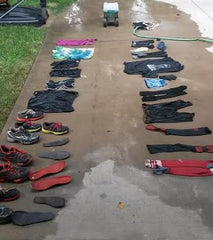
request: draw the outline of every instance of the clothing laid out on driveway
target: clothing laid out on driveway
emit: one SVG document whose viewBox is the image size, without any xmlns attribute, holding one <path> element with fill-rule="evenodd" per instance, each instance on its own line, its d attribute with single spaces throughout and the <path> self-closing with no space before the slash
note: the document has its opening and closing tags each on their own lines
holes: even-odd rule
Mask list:
<svg viewBox="0 0 213 240">
<path fill-rule="evenodd" d="M 205 152 L 209 153 L 213 153 L 213 145 L 201 146 L 195 146 L 183 144 L 179 144 L 179 143 L 177 144 L 157 144 L 149 145 L 148 143 L 147 147 L 150 153 L 152 154 L 166 152 L 183 152 L 181 151 L 188 152 L 192 152 L 201 153 Z"/>
<path fill-rule="evenodd" d="M 167 102 L 156 104 L 142 104 L 142 106 L 144 113 L 144 121 L 146 124 L 153 123 L 165 123 L 184 122 L 188 122 L 193 121 L 194 113 L 182 112 L 178 112 L 178 110 L 189 106 L 192 106 L 192 103 L 181 100 L 176 100 L 178 101 Z"/>
<path fill-rule="evenodd" d="M 160 128 L 150 124 L 148 125 L 146 125 L 146 129 L 152 131 L 161 132 L 165 134 L 165 135 L 169 135 L 186 136 L 199 136 L 204 135 L 211 134 L 211 130 L 207 127 L 203 127 L 187 129 L 170 129 Z"/>
<path fill-rule="evenodd" d="M 61 60 L 68 59 L 74 59 L 78 60 L 83 59 L 89 59 L 93 57 L 94 52 L 94 48 L 68 48 L 60 46 L 58 46 L 52 51 L 52 55 L 53 59 L 57 59 Z"/>
<path fill-rule="evenodd" d="M 153 49 L 154 47 L 153 42 L 154 44 L 154 40 L 147 40 L 141 41 L 133 40 L 131 46 L 132 47 L 137 47 L 135 48 L 142 47 L 146 47 L 150 49 Z"/>
<path fill-rule="evenodd" d="M 145 165 L 146 167 L 151 168 L 153 169 L 153 173 L 156 174 L 161 175 L 165 173 L 166 173 L 183 176 L 195 176 L 199 177 L 204 176 L 212 176 L 213 174 L 213 161 L 205 160 L 197 160 L 177 159 L 173 159 L 171 160 L 146 160 Z"/>
<path fill-rule="evenodd" d="M 150 52 L 146 52 L 140 51 L 142 52 L 132 52 L 132 55 L 133 59 L 144 58 L 163 58 L 168 57 L 168 56 L 167 52 L 163 51 L 152 52 L 148 53 Z"/>
<path fill-rule="evenodd" d="M 50 77 L 66 77 L 75 78 L 79 78 L 81 74 L 81 69 L 77 68 L 73 68 L 75 69 L 54 69 L 49 73 Z"/>
<path fill-rule="evenodd" d="M 60 61 L 55 61 L 51 63 L 52 69 L 64 69 L 75 68 L 79 66 L 80 60 L 64 60 Z"/>
<path fill-rule="evenodd" d="M 144 80 L 147 87 L 150 88 L 156 88 L 163 87 L 168 84 L 166 82 L 164 79 L 157 79 L 145 78 Z"/>
<path fill-rule="evenodd" d="M 90 45 L 94 45 L 96 43 L 97 39 L 93 38 L 89 39 L 59 39 L 56 41 L 56 45 L 61 46 L 77 46 Z"/>
<path fill-rule="evenodd" d="M 75 110 L 74 109 L 72 105 L 74 101 L 78 95 L 78 92 L 74 91 L 58 90 L 44 90 L 42 91 L 38 91 L 34 92 L 34 96 L 30 98 L 29 102 L 28 103 L 28 108 L 32 109 L 35 111 L 41 111 L 47 113 L 71 112 Z"/>
<path fill-rule="evenodd" d="M 140 96 L 142 96 L 142 101 L 156 101 L 161 99 L 165 99 L 179 96 L 187 94 L 184 90 L 186 90 L 187 87 L 183 85 L 181 86 L 164 90 L 154 91 L 142 91 L 140 92 Z"/>
<path fill-rule="evenodd" d="M 149 77 L 153 78 L 158 76 L 157 75 L 160 73 L 173 72 L 178 72 L 182 70 L 183 70 L 184 66 L 179 63 L 179 62 L 172 59 L 173 58 L 167 57 L 169 58 L 157 59 L 148 60 L 140 61 L 128 62 L 124 62 L 124 72 L 128 74 L 138 74 L 143 76 L 144 77 Z"/>
</svg>

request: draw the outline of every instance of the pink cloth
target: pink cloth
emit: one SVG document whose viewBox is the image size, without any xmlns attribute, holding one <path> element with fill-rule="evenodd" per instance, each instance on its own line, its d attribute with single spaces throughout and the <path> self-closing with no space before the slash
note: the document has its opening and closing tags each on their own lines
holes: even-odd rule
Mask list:
<svg viewBox="0 0 213 240">
<path fill-rule="evenodd" d="M 90 45 L 94 45 L 97 40 L 98 39 L 91 38 L 93 39 L 60 39 L 56 41 L 56 45 L 61 46 L 75 46 Z"/>
</svg>

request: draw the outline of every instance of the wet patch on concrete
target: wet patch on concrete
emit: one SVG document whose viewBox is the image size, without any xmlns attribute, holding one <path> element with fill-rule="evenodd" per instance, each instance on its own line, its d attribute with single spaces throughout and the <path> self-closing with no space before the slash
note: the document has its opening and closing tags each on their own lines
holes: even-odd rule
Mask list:
<svg viewBox="0 0 213 240">
<path fill-rule="evenodd" d="M 161 187 L 158 182 L 155 186 L 155 179 L 147 172 L 138 170 L 132 167 L 128 168 L 124 166 L 121 168 L 116 166 L 114 160 L 106 160 L 90 170 L 91 172 L 86 173 L 83 182 L 84 188 L 79 191 L 69 203 L 69 208 L 62 210 L 55 221 L 58 225 L 58 230 L 55 236 L 53 235 L 46 237 L 45 240 L 73 239 L 78 240 L 86 239 L 90 240 L 95 239 L 100 240 L 105 239 L 116 239 L 120 240 L 132 238 L 136 240 L 147 239 L 153 240 L 156 239 L 194 239 L 198 240 L 203 239 L 211 239 L 213 234 L 209 232 L 207 227 L 203 226 L 199 211 L 190 209 L 184 209 L 181 207 L 167 205 L 160 200 L 163 195 L 167 196 L 170 191 L 167 186 Z M 148 184 L 151 191 L 153 184 L 162 194 L 160 197 L 147 193 L 141 185 Z M 122 202 L 126 205 L 122 210 L 117 208 L 118 202 Z M 104 191 L 108 198 L 100 198 Z M 134 178 L 137 183 L 129 183 Z M 174 194 L 178 197 L 178 192 L 174 190 Z M 125 178 L 120 176 L 125 174 Z M 180 196 L 183 196 L 184 190 Z M 198 232 L 193 230 L 199 229 Z"/>
</svg>

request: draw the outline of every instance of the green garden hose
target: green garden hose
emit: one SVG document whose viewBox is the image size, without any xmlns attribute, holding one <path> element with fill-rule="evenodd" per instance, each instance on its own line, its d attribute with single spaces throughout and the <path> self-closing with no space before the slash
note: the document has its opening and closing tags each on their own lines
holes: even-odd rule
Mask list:
<svg viewBox="0 0 213 240">
<path fill-rule="evenodd" d="M 157 39 L 164 40 L 179 41 L 198 41 L 202 42 L 213 43 L 213 39 L 207 38 L 184 38 L 168 37 L 163 37 L 155 36 L 157 37 L 151 36 L 147 36 L 141 35 L 136 33 L 139 28 L 140 27 L 136 27 L 135 29 L 134 27 L 133 34 L 133 35 L 141 38 L 150 39 Z"/>
</svg>

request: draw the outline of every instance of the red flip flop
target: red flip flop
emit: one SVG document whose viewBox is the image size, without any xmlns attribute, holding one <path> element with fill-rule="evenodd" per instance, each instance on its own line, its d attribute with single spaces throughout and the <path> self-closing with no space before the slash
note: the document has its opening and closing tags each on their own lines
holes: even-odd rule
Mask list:
<svg viewBox="0 0 213 240">
<path fill-rule="evenodd" d="M 49 178 L 41 179 L 31 183 L 31 185 L 34 190 L 38 190 L 40 191 L 45 190 L 54 186 L 57 185 L 67 184 L 67 183 L 71 182 L 72 178 L 72 176 L 70 175 L 66 175 L 62 176 L 54 177 Z"/>
<path fill-rule="evenodd" d="M 63 161 L 59 161 L 61 162 L 57 162 L 46 167 L 34 172 L 30 172 L 29 177 L 30 180 L 36 180 L 44 176 L 49 174 L 53 174 L 57 173 L 61 171 L 65 168 L 66 163 Z"/>
</svg>

